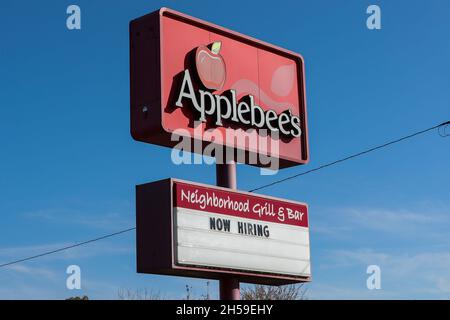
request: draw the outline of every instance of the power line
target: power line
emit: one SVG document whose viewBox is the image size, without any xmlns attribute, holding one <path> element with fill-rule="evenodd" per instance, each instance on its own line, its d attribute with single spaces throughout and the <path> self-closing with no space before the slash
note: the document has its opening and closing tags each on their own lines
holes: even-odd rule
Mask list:
<svg viewBox="0 0 450 320">
<path fill-rule="evenodd" d="M 131 231 L 137 228 L 135 227 L 127 229 L 124 230 L 109 234 L 82 242 L 72 245 L 67 246 L 57 249 L 50 251 L 45 252 L 40 254 L 17 260 L 2 264 L 0 264 L 0 268 L 23 262 L 37 258 L 63 251 L 73 248 L 81 246 L 107 238 L 111 237 Z"/>
<path fill-rule="evenodd" d="M 438 129 L 438 132 L 441 137 L 445 137 L 450 136 L 450 133 L 447 133 L 446 128 L 447 130 L 447 128 L 450 124 L 450 122 L 445 122 L 447 123 L 443 123 Z M 442 132 L 441 130 L 442 128 Z"/>
<path fill-rule="evenodd" d="M 447 121 L 438 125 L 416 132 L 388 142 L 371 148 L 348 156 L 331 162 L 309 170 L 304 172 L 293 175 L 261 186 L 253 189 L 249 190 L 249 192 L 253 192 L 265 188 L 305 175 L 325 168 L 348 160 L 358 157 L 400 142 L 422 134 L 437 128 L 444 127 L 450 124 L 450 121 Z"/>
<path fill-rule="evenodd" d="M 448 126 L 450 124 L 450 120 L 445 122 L 434 126 L 408 135 L 388 142 L 357 153 L 346 157 L 320 166 L 304 172 L 287 177 L 253 189 L 249 190 L 249 192 L 252 192 L 278 184 L 288 180 L 296 178 L 322 169 L 331 166 L 366 154 L 371 152 L 394 144 L 416 136 L 420 135 L 437 128 Z M 36 255 L 17 260 L 2 264 L 0 264 L 0 268 L 23 262 L 27 261 L 48 255 L 84 245 L 105 239 L 111 237 L 125 233 L 136 229 L 136 226 L 131 228 L 126 229 L 113 233 L 109 234 L 72 245 L 67 246 L 54 250 L 49 251 Z"/>
</svg>

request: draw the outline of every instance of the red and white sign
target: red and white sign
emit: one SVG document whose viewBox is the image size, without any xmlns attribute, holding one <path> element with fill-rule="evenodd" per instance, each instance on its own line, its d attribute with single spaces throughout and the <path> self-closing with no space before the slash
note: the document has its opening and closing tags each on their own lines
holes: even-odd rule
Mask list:
<svg viewBox="0 0 450 320">
<path fill-rule="evenodd" d="M 172 139 L 172 133 L 182 136 L 188 136 L 203 143 L 201 150 L 210 142 L 252 154 L 264 153 L 279 159 L 280 168 L 307 163 L 309 158 L 308 138 L 303 57 L 298 54 L 163 7 L 156 12 L 134 20 L 130 24 L 131 132 L 136 140 L 172 147 L 176 146 L 179 141 Z M 276 138 L 277 144 L 261 140 L 256 143 L 238 137 L 250 136 L 253 129 L 259 138 Z M 212 136 L 204 133 L 213 128 L 222 134 Z"/>
<path fill-rule="evenodd" d="M 178 180 L 170 179 L 137 186 L 137 228 L 138 268 L 139 272 L 215 278 L 227 273 L 249 282 L 273 284 L 283 284 L 295 282 L 310 281 L 311 277 L 308 208 L 306 204 L 217 187 Z M 166 241 L 171 243 L 168 247 Z"/>
<path fill-rule="evenodd" d="M 176 196 L 175 194 L 174 216 L 176 235 L 176 260 L 177 264 L 222 268 L 277 274 L 283 274 L 309 277 L 311 273 L 310 268 L 310 256 L 307 205 L 246 195 L 240 193 L 221 190 L 182 183 L 175 183 Z"/>
</svg>

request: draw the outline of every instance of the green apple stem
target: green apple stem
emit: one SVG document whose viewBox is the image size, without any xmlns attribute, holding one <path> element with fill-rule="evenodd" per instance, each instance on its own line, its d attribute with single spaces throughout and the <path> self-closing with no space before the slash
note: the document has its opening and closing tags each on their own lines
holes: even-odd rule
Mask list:
<svg viewBox="0 0 450 320">
<path fill-rule="evenodd" d="M 211 51 L 215 54 L 219 54 L 221 47 L 221 42 L 219 41 L 212 43 Z"/>
</svg>

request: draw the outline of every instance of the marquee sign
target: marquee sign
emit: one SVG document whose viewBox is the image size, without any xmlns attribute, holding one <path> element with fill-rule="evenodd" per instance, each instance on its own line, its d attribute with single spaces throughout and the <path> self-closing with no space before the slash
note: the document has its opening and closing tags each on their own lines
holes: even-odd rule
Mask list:
<svg viewBox="0 0 450 320">
<path fill-rule="evenodd" d="M 200 277 L 217 279 L 227 273 L 237 277 L 242 281 L 277 285 L 311 280 L 309 236 L 308 209 L 306 204 L 212 186 L 172 179 L 168 179 L 137 186 L 137 258 L 138 272 Z"/>
<path fill-rule="evenodd" d="M 176 146 L 178 141 L 174 136 L 190 136 L 193 142 L 200 142 L 201 148 L 193 152 L 202 152 L 207 144 L 211 142 L 235 150 L 242 151 L 247 155 L 264 153 L 279 159 L 280 168 L 307 163 L 309 158 L 307 121 L 303 57 L 295 53 L 166 8 L 130 22 L 130 82 L 131 104 L 131 135 L 137 140 L 170 147 Z M 214 129 L 221 135 L 205 134 Z M 250 141 L 254 135 L 259 139 Z M 261 167 L 261 163 L 250 163 Z"/>
</svg>

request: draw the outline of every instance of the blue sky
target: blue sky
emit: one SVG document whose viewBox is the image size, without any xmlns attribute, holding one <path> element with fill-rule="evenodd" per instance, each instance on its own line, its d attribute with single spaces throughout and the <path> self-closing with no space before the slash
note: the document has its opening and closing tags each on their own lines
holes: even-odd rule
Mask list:
<svg viewBox="0 0 450 320">
<path fill-rule="evenodd" d="M 170 177 L 214 184 L 215 168 L 207 165 L 177 166 L 171 163 L 169 149 L 133 141 L 129 133 L 129 84 L 128 21 L 166 6 L 300 53 L 305 57 L 311 162 L 306 166 L 282 170 L 277 176 L 260 176 L 258 169 L 242 165 L 238 166 L 238 188 L 247 190 L 389 140 L 450 119 L 450 45 L 447 40 L 450 30 L 449 1 L 288 1 L 284 2 L 238 1 L 120 1 L 1 1 L 0 6 L 0 222 L 0 263 L 6 262 L 134 226 L 134 185 Z M 308 298 L 423 299 L 450 299 L 450 242 L 449 141 L 433 131 L 414 139 L 267 189 L 260 193 L 306 202 L 310 205 L 311 243 L 313 282 L 308 285 Z M 0 269 L 0 298 L 57 299 L 86 294 L 95 299 L 115 299 L 120 288 L 160 291 L 166 298 L 183 298 L 186 284 L 191 285 L 195 296 L 205 294 L 206 282 L 202 280 L 136 274 L 134 231 L 110 239 L 31 261 Z M 80 265 L 82 273 L 82 291 L 66 289 L 66 267 L 72 264 Z M 366 29 L 366 8 L 371 4 L 379 4 L 382 14 L 382 29 L 373 31 Z M 81 7 L 82 30 L 70 31 L 66 28 L 66 7 L 74 3 Z M 380 265 L 382 274 L 382 290 L 366 289 L 366 267 L 372 264 Z M 211 281 L 211 295 L 217 297 L 217 282 Z"/>
</svg>

